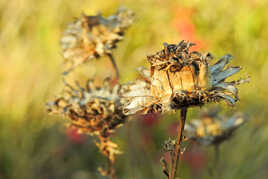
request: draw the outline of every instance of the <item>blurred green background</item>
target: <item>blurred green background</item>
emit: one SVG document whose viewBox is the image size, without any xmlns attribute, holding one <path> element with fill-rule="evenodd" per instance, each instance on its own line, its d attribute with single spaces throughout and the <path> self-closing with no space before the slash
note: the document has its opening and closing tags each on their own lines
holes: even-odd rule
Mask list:
<svg viewBox="0 0 268 179">
<path fill-rule="evenodd" d="M 78 0 L 74 1 L 50 0 L 43 1 L 29 0 L 14 0 L 10 1 L 0 0 L 0 178 L 32 179 L 61 178 L 79 179 L 92 178 L 103 178 L 97 171 L 98 167 L 106 161 L 99 153 L 93 142 L 93 138 L 86 136 L 82 136 L 64 127 L 64 121 L 61 117 L 47 116 L 44 104 L 60 91 L 63 85 L 61 81 L 62 59 L 59 43 L 60 36 L 66 25 L 83 12 L 92 15 L 102 11 L 104 15 L 109 15 L 115 12 L 122 5 L 135 11 L 137 17 L 135 22 L 126 34 L 124 41 L 120 42 L 114 54 L 121 71 L 121 82 L 133 81 L 137 74 L 135 70 L 138 66 L 144 65 L 148 67 L 146 56 L 160 50 L 163 42 L 176 43 L 183 39 L 197 43 L 196 49 L 203 52 L 210 51 L 216 59 L 228 52 L 234 56 L 233 64 L 244 66 L 240 76 L 251 75 L 251 83 L 242 85 L 240 89 L 240 101 L 235 108 L 223 108 L 230 113 L 237 111 L 243 111 L 250 120 L 247 124 L 240 128 L 232 139 L 224 143 L 221 147 L 220 161 L 216 170 L 216 178 L 233 178 L 237 179 L 254 178 L 268 178 L 268 122 L 266 118 L 268 114 L 267 106 L 268 98 L 268 60 L 268 0 L 235 0 L 231 1 L 215 0 L 194 0 L 190 1 L 166 0 L 121 0 L 117 1 L 97 0 L 86 1 Z M 118 131 L 114 139 L 120 146 L 124 153 L 117 158 L 116 165 L 117 175 L 121 178 L 143 179 L 148 178 L 164 178 L 159 161 L 161 154 L 161 145 L 167 138 L 173 134 L 172 127 L 176 121 L 176 115 L 171 115 L 163 119 L 150 116 L 132 121 Z M 180 178 L 212 178 L 209 171 L 213 169 L 213 148 L 207 148 L 196 146 L 190 148 L 184 157 L 180 169 Z M 111 66 L 105 58 L 88 64 L 83 71 L 83 77 L 89 77 L 95 74 L 103 77 L 112 74 Z M 200 108 L 194 108 L 189 111 L 189 119 L 195 117 L 199 112 Z M 239 79 L 239 74 L 234 77 Z"/>
</svg>

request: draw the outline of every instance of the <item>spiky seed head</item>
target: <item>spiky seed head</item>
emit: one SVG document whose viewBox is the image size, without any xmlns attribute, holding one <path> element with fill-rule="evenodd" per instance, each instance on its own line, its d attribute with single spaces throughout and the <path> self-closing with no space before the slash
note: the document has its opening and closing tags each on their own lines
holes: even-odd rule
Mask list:
<svg viewBox="0 0 268 179">
<path fill-rule="evenodd" d="M 110 160 L 114 161 L 114 155 L 120 153 L 116 144 L 112 143 L 110 140 L 111 135 L 115 132 L 117 128 L 121 127 L 126 121 L 126 117 L 122 111 L 122 104 L 119 96 L 119 92 L 121 87 L 118 85 L 112 86 L 109 79 L 104 80 L 103 85 L 100 86 L 95 84 L 93 79 L 89 79 L 85 87 L 81 87 L 77 82 L 77 87 L 72 86 L 67 83 L 65 84 L 66 88 L 64 92 L 57 98 L 54 101 L 47 103 L 48 112 L 52 114 L 62 115 L 70 120 L 69 125 L 72 127 L 77 128 L 80 133 L 82 133 L 96 136 L 99 138 L 99 142 L 96 143 L 99 148 L 103 154 L 107 156 Z"/>
</svg>

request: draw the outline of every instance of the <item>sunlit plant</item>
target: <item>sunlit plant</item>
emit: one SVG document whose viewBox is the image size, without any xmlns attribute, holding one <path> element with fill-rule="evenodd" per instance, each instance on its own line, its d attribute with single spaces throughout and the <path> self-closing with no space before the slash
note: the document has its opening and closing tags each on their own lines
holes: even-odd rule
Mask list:
<svg viewBox="0 0 268 179">
<path fill-rule="evenodd" d="M 49 113 L 53 114 L 62 115 L 70 120 L 69 125 L 77 129 L 82 133 L 97 136 L 98 140 L 96 144 L 99 149 L 108 159 L 108 169 L 99 168 L 102 174 L 116 179 L 116 173 L 113 165 L 115 161 L 115 155 L 121 153 L 117 144 L 111 141 L 111 137 L 115 132 L 117 128 L 124 125 L 128 120 L 128 116 L 134 119 L 136 114 L 160 113 L 164 115 L 170 112 L 180 110 L 181 116 L 178 127 L 176 140 L 170 140 L 165 143 L 165 151 L 169 152 L 171 160 L 169 162 L 162 158 L 163 168 L 164 174 L 170 179 L 175 179 L 179 161 L 184 150 L 181 143 L 186 139 L 209 145 L 217 143 L 217 139 L 222 136 L 228 136 L 223 139 L 228 139 L 229 135 L 232 131 L 245 121 L 237 117 L 233 117 L 233 122 L 227 121 L 219 121 L 218 118 L 213 116 L 209 118 L 210 122 L 206 123 L 207 119 L 198 119 L 199 122 L 193 121 L 187 122 L 186 117 L 188 108 L 223 101 L 232 106 L 239 100 L 237 86 L 248 81 L 248 79 L 241 79 L 233 81 L 225 81 L 230 77 L 240 71 L 241 67 L 227 66 L 231 61 L 231 55 L 228 54 L 219 59 L 216 63 L 212 63 L 213 56 L 209 53 L 204 53 L 190 50 L 194 43 L 183 40 L 176 44 L 172 44 L 164 43 L 163 49 L 152 55 L 146 56 L 151 68 L 138 67 L 139 75 L 136 81 L 123 84 L 119 84 L 113 85 L 110 79 L 105 80 L 102 84 L 96 84 L 95 78 L 90 77 L 85 86 L 78 84 L 75 86 L 68 84 L 64 79 L 65 87 L 62 94 L 53 101 L 47 103 Z M 119 9 L 115 15 L 106 18 L 101 15 L 91 16 L 83 15 L 74 22 L 68 25 L 63 34 L 61 40 L 62 52 L 67 66 L 64 70 L 64 78 L 68 78 L 69 73 L 80 65 L 93 59 L 102 56 L 107 56 L 111 60 L 118 79 L 119 73 L 111 51 L 116 48 L 116 43 L 122 39 L 125 31 L 133 21 L 133 12 L 126 9 Z M 211 125 L 215 126 L 217 124 L 219 130 L 200 133 L 201 129 L 209 129 Z"/>
</svg>

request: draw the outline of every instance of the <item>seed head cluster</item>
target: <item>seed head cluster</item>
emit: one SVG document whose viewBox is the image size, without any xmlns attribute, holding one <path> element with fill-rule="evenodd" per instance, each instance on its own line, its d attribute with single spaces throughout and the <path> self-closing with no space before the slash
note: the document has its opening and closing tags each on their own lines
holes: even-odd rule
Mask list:
<svg viewBox="0 0 268 179">
<path fill-rule="evenodd" d="M 231 60 L 231 55 L 226 55 L 219 59 L 216 63 L 212 63 L 213 56 L 209 53 L 203 53 L 190 50 L 194 43 L 182 41 L 177 44 L 172 44 L 164 43 L 164 48 L 152 55 L 146 56 L 150 66 L 149 70 L 143 67 L 138 68 L 139 76 L 136 81 L 129 83 L 112 85 L 112 81 L 110 78 L 104 79 L 102 84 L 98 84 L 96 78 L 89 78 L 86 84 L 81 86 L 78 82 L 74 85 L 70 85 L 64 80 L 65 87 L 63 91 L 55 100 L 47 103 L 47 109 L 49 113 L 63 116 L 69 120 L 69 126 L 77 129 L 81 133 L 97 137 L 96 145 L 99 149 L 108 159 L 108 170 L 101 168 L 99 170 L 101 174 L 115 178 L 115 172 L 113 166 L 116 155 L 121 153 L 117 144 L 112 142 L 110 139 L 117 129 L 126 123 L 129 115 L 153 113 L 157 112 L 162 113 L 182 109 L 182 123 L 178 141 L 169 139 L 164 146 L 164 151 L 171 153 L 172 163 L 171 167 L 167 167 L 167 162 L 163 159 L 163 170 L 166 176 L 173 174 L 176 169 L 178 154 L 183 153 L 183 147 L 181 143 L 184 139 L 183 129 L 186 118 L 187 108 L 195 106 L 200 106 L 212 102 L 226 101 L 228 104 L 233 105 L 238 101 L 238 91 L 237 86 L 250 80 L 242 79 L 234 81 L 226 81 L 227 79 L 240 71 L 241 67 L 236 67 L 228 66 Z M 127 28 L 132 24 L 134 15 L 132 11 L 122 8 L 120 8 L 115 14 L 106 18 L 100 14 L 95 16 L 88 16 L 84 14 L 66 27 L 60 42 L 65 63 L 65 69 L 63 75 L 64 79 L 68 77 L 69 72 L 79 65 L 94 59 L 104 56 L 109 57 L 115 69 L 118 78 L 119 74 L 115 59 L 112 55 L 112 50 L 116 48 L 117 42 L 123 39 L 123 36 Z M 205 145 L 218 144 L 230 137 L 234 130 L 244 123 L 245 119 L 239 115 L 235 115 L 231 117 L 222 117 L 215 113 L 208 113 L 198 120 L 190 121 L 185 127 L 185 136 L 189 139 Z M 171 173 L 169 172 L 168 168 L 172 168 Z"/>
</svg>

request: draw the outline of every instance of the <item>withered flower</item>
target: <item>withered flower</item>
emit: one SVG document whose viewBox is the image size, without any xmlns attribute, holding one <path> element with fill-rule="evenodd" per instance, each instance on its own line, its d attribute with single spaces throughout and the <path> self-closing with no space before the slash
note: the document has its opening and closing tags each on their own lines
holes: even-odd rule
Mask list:
<svg viewBox="0 0 268 179">
<path fill-rule="evenodd" d="M 48 110 L 51 114 L 55 114 L 62 115 L 70 119 L 70 126 L 77 128 L 79 132 L 91 135 L 95 135 L 99 138 L 99 142 L 97 144 L 98 147 L 104 155 L 108 157 L 111 162 L 114 162 L 115 154 L 119 154 L 120 152 L 117 145 L 109 140 L 111 136 L 115 131 L 119 127 L 123 125 L 126 121 L 126 116 L 122 113 L 121 102 L 118 94 L 120 90 L 120 86 L 118 85 L 111 87 L 109 79 L 104 80 L 103 85 L 99 86 L 95 85 L 94 80 L 90 79 L 87 83 L 85 87 L 81 87 L 77 82 L 77 87 L 74 87 L 66 83 L 66 89 L 62 95 L 52 102 L 47 103 Z"/>
<path fill-rule="evenodd" d="M 95 58 L 106 55 L 110 56 L 112 51 L 116 46 L 117 42 L 123 39 L 123 36 L 126 29 L 132 24 L 134 15 L 132 11 L 122 8 L 120 8 L 115 14 L 106 18 L 99 14 L 95 16 L 87 16 L 84 14 L 73 22 L 68 25 L 64 32 L 62 37 L 60 41 L 63 53 L 63 56 L 67 64 L 69 65 L 67 71 L 64 73 L 67 73 L 78 65 L 88 61 Z"/>
<path fill-rule="evenodd" d="M 147 57 L 150 64 L 150 71 L 143 68 L 139 68 L 140 78 L 133 83 L 128 84 L 124 86 L 124 91 L 122 95 L 127 101 L 126 105 L 124 107 L 124 111 L 126 115 L 134 114 L 138 112 L 142 113 L 155 112 L 163 112 L 176 109 L 186 108 L 192 106 L 200 106 L 210 102 L 217 102 L 222 99 L 226 101 L 231 105 L 234 105 L 238 99 L 238 91 L 236 86 L 240 84 L 248 81 L 248 79 L 244 79 L 228 82 L 225 81 L 227 78 L 240 71 L 242 67 L 225 67 L 230 61 L 232 55 L 224 55 L 219 61 L 212 65 L 208 62 L 213 58 L 210 53 L 202 54 L 199 52 L 189 50 L 195 44 L 188 42 L 182 41 L 178 44 L 164 44 L 164 49 L 153 55 Z"/>
<path fill-rule="evenodd" d="M 207 146 L 208 145 L 217 145 L 228 139 L 232 135 L 234 131 L 246 122 L 246 120 L 241 113 L 237 113 L 230 117 L 223 116 L 221 115 L 216 111 L 216 112 L 212 110 L 211 111 L 204 113 L 200 119 L 197 119 L 191 120 L 187 123 L 186 123 L 184 131 L 185 136 L 190 140 L 193 140 L 199 143 L 199 144 Z"/>
</svg>

